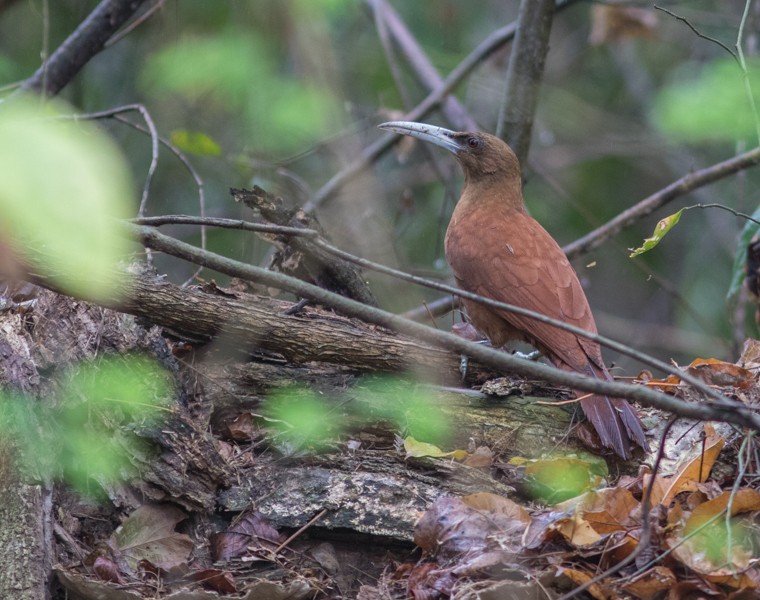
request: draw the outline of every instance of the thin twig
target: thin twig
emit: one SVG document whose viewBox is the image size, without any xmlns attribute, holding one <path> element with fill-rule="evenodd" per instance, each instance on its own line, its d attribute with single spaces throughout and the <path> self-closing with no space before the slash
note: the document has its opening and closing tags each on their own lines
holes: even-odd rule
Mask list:
<svg viewBox="0 0 760 600">
<path fill-rule="evenodd" d="M 151 16 L 165 5 L 165 0 L 157 0 L 155 4 L 146 10 L 143 14 L 138 17 L 131 23 L 115 34 L 104 44 L 104 48 L 108 48 L 120 41 L 138 27 L 147 21 Z"/>
<path fill-rule="evenodd" d="M 300 528 L 289 537 L 273 551 L 273 554 L 276 555 L 291 542 L 303 533 L 303 532 L 310 527 L 320 519 L 327 513 L 327 509 L 323 509 L 308 522 Z"/>
<path fill-rule="evenodd" d="M 684 212 L 689 210 L 696 209 L 716 208 L 724 210 L 736 216 L 757 224 L 760 225 L 760 221 L 745 213 L 736 210 L 728 206 L 716 203 L 700 204 L 702 203 L 694 205 L 688 206 L 682 209 Z"/>
<path fill-rule="evenodd" d="M 735 52 L 729 47 L 718 39 L 711 37 L 700 32 L 689 20 L 682 16 L 676 14 L 665 8 L 655 4 L 654 8 L 661 11 L 682 22 L 688 26 L 697 36 L 713 43 L 721 47 L 733 57 L 739 63 L 739 60 Z"/>
<path fill-rule="evenodd" d="M 644 199 L 594 230 L 563 248 L 568 257 L 572 259 L 596 248 L 621 231 L 671 201 L 703 186 L 714 182 L 745 169 L 760 164 L 760 148 L 753 149 L 724 161 L 685 175 L 664 188 Z"/>
<path fill-rule="evenodd" d="M 313 229 L 283 226 L 266 223 L 258 223 L 235 219 L 193 216 L 187 215 L 164 215 L 160 216 L 142 217 L 129 220 L 131 222 L 140 225 L 154 226 L 173 225 L 195 225 L 251 231 L 256 232 L 313 238 L 320 236 L 319 232 Z"/>
<path fill-rule="evenodd" d="M 74 118 L 91 120 L 107 118 L 113 118 L 126 112 L 131 112 L 135 111 L 139 113 L 143 119 L 149 131 L 151 142 L 151 160 L 143 189 L 138 212 L 139 217 L 144 216 L 149 195 L 150 187 L 158 165 L 158 155 L 159 137 L 154 123 L 148 111 L 144 105 L 140 104 L 131 104 L 92 113 L 77 114 Z"/>
</svg>

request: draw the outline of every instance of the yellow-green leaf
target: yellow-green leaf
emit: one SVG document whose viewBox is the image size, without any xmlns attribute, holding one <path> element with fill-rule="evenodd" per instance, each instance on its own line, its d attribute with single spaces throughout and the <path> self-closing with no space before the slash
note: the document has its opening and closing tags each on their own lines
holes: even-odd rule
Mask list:
<svg viewBox="0 0 760 600">
<path fill-rule="evenodd" d="M 671 229 L 679 222 L 683 209 L 662 219 L 658 222 L 652 236 L 645 239 L 643 245 L 636 249 L 628 248 L 631 252 L 629 259 L 638 256 L 654 248 Z"/>
<path fill-rule="evenodd" d="M 404 439 L 404 448 L 406 452 L 406 456 L 415 458 L 422 457 L 447 458 L 452 458 L 456 460 L 463 460 L 467 455 L 466 450 L 456 450 L 447 452 L 442 450 L 433 444 L 419 441 L 410 436 Z"/>
<path fill-rule="evenodd" d="M 176 130 L 171 133 L 170 138 L 172 143 L 182 151 L 200 156 L 217 156 L 221 155 L 221 147 L 215 140 L 205 133 L 195 131 L 181 130 Z"/>
</svg>

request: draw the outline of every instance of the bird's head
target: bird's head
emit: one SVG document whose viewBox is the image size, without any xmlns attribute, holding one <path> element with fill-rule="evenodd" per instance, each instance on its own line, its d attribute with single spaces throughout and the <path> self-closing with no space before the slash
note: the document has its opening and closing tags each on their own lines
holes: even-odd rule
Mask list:
<svg viewBox="0 0 760 600">
<path fill-rule="evenodd" d="M 428 124 L 405 121 L 393 121 L 380 124 L 379 128 L 396 133 L 413 137 L 439 146 L 453 153 L 462 167 L 467 181 L 475 182 L 480 180 L 506 178 L 512 181 L 520 182 L 520 172 L 519 161 L 510 147 L 498 137 L 482 132 L 457 132 Z"/>
</svg>

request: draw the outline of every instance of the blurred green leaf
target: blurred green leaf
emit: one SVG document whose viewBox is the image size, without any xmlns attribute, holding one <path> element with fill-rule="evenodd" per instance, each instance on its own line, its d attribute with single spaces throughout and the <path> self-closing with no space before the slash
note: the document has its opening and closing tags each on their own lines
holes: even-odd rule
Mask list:
<svg viewBox="0 0 760 600">
<path fill-rule="evenodd" d="M 121 234 L 117 218 L 129 217 L 132 195 L 128 169 L 116 145 L 99 129 L 89 122 L 62 118 L 69 110 L 61 103 L 41 104 L 39 99 L 27 97 L 7 101 L 0 106 L 0 161 L 4 174 L 0 181 L 0 236 L 9 241 L 14 250 L 45 275 L 49 276 L 65 290 L 78 296 L 97 300 L 110 296 L 119 276 L 118 261 L 126 255 L 130 245 Z"/>
<path fill-rule="evenodd" d="M 437 400 L 433 394 L 409 381 L 401 378 L 386 377 L 367 381 L 355 389 L 354 394 L 360 399 L 366 418 L 391 421 L 413 438 L 433 443 L 445 441 L 450 437 L 450 424 L 448 418 L 439 408 Z"/>
<path fill-rule="evenodd" d="M 42 416 L 37 410 L 39 405 L 24 398 L 0 397 L 0 436 L 14 440 L 19 447 L 25 470 L 50 478 L 60 475 L 66 482 L 81 492 L 96 495 L 92 482 L 108 483 L 124 478 L 132 469 L 132 455 L 144 451 L 138 438 L 130 433 L 134 427 L 156 426 L 167 415 L 173 400 L 173 390 L 168 374 L 152 360 L 137 356 L 120 356 L 78 365 L 62 378 L 55 397 Z"/>
<path fill-rule="evenodd" d="M 222 152 L 221 147 L 215 140 L 205 133 L 185 130 L 176 130 L 171 133 L 170 139 L 172 143 L 184 152 L 194 154 L 200 156 L 220 156 Z"/>
<path fill-rule="evenodd" d="M 149 58 L 140 79 L 144 88 L 154 94 L 169 92 L 193 103 L 205 102 L 204 112 L 216 107 L 243 117 L 245 130 L 240 132 L 240 137 L 253 147 L 260 149 L 286 151 L 302 150 L 303 146 L 330 132 L 336 112 L 336 100 L 331 90 L 318 87 L 296 73 L 284 72 L 280 69 L 271 48 L 261 40 L 246 33 L 228 31 L 214 37 L 192 36 L 169 45 Z"/>
<path fill-rule="evenodd" d="M 739 292 L 743 284 L 746 274 L 745 268 L 747 256 L 747 249 L 751 241 L 756 235 L 760 234 L 760 225 L 752 221 L 747 221 L 744 226 L 738 242 L 732 268 L 732 276 L 730 285 L 726 298 L 731 306 L 735 303 Z M 756 220 L 760 220 L 760 205 L 751 216 Z"/>
<path fill-rule="evenodd" d="M 342 431 L 342 423 L 338 414 L 333 411 L 331 407 L 319 398 L 316 393 L 304 388 L 290 388 L 273 392 L 268 398 L 266 415 L 275 421 L 270 424 L 271 428 L 279 432 L 279 438 L 289 444 L 299 449 L 304 446 L 320 448 L 330 441 L 336 438 Z"/>
<path fill-rule="evenodd" d="M 526 490 L 533 498 L 550 505 L 578 496 L 589 490 L 599 486 L 608 474 L 606 462 L 602 459 L 586 453 L 582 453 L 577 456 L 562 456 L 525 461 Z"/>
<path fill-rule="evenodd" d="M 721 59 L 705 64 L 697 77 L 672 83 L 661 90 L 655 101 L 653 114 L 654 122 L 662 132 L 679 140 L 696 142 L 701 141 L 735 141 L 749 137 L 756 137 L 755 119 L 746 92 L 741 70 L 734 59 Z M 755 62 L 747 65 L 749 79 L 756 104 L 759 96 L 760 86 L 760 65 Z"/>
<path fill-rule="evenodd" d="M 644 240 L 643 245 L 635 249 L 628 248 L 631 252 L 629 258 L 635 257 L 647 252 L 656 246 L 662 239 L 679 221 L 682 213 L 684 209 L 683 209 L 662 219 L 658 222 L 652 236 Z"/>
</svg>

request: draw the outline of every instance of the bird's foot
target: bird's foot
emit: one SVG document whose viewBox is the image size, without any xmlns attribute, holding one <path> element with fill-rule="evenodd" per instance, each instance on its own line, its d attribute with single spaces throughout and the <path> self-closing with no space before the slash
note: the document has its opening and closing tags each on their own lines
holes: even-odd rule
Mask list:
<svg viewBox="0 0 760 600">
<path fill-rule="evenodd" d="M 469 362 L 469 356 L 462 354 L 460 357 L 459 370 L 461 377 L 461 382 L 464 383 L 466 379 Z M 489 344 L 489 340 L 480 340 L 473 342 L 479 344 Z"/>
<path fill-rule="evenodd" d="M 524 353 L 517 351 L 513 351 L 513 356 L 523 359 L 531 361 L 535 361 L 539 360 L 542 356 L 541 352 L 537 350 L 528 353 Z"/>
</svg>

